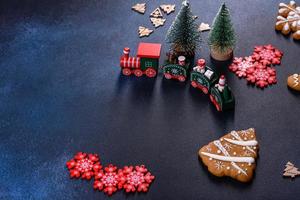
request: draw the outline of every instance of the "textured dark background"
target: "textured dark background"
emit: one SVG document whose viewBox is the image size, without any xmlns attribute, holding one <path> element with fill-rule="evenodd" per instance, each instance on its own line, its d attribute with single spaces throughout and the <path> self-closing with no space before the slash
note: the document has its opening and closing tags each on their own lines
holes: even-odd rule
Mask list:
<svg viewBox="0 0 300 200">
<path fill-rule="evenodd" d="M 70 180 L 65 165 L 66 161 L 79 151 L 100 153 L 104 165 L 113 163 L 119 166 L 141 164 L 145 164 L 156 177 L 147 194 L 126 195 L 122 192 L 115 193 L 110 199 L 196 199 L 300 199 L 300 178 L 292 180 L 282 178 L 282 171 L 286 162 L 290 160 L 300 167 L 300 134 L 299 127 L 300 117 L 300 95 L 286 88 L 286 76 L 300 71 L 300 63 L 299 58 L 300 44 L 273 31 L 279 1 L 237 0 L 228 1 L 236 31 L 239 38 L 235 54 L 239 56 L 246 56 L 251 54 L 254 45 L 271 43 L 285 52 L 282 65 L 276 67 L 278 75 L 278 84 L 262 91 L 247 85 L 245 80 L 239 80 L 234 74 L 228 73 L 228 79 L 236 98 L 236 111 L 218 114 L 206 96 L 191 88 L 189 84 L 163 80 L 161 72 L 156 79 L 125 77 L 120 75 L 119 58 L 125 45 L 131 47 L 133 56 L 140 41 L 159 42 L 163 43 L 162 60 L 167 49 L 163 37 L 176 14 L 168 15 L 165 26 L 159 28 L 148 38 L 140 39 L 137 35 L 138 25 L 145 25 L 152 28 L 149 18 L 150 12 L 162 3 L 174 3 L 174 1 L 147 1 L 147 11 L 144 16 L 130 10 L 131 6 L 140 1 L 108 0 L 52 0 L 1 0 L 0 24 L 0 153 L 0 199 L 109 199 L 102 193 L 93 191 L 91 182 L 76 180 Z M 243 184 L 227 178 L 214 178 L 198 160 L 197 152 L 200 147 L 232 130 L 244 129 L 254 126 L 261 147 L 255 177 L 251 183 Z M 195 15 L 199 15 L 198 23 L 202 21 L 211 23 L 222 1 L 191 0 L 192 9 Z M 198 53 L 210 63 L 206 32 L 202 34 L 203 44 Z M 226 66 L 217 66 L 218 70 L 227 72 Z M 180 3 L 176 0 L 177 13 Z"/>
</svg>

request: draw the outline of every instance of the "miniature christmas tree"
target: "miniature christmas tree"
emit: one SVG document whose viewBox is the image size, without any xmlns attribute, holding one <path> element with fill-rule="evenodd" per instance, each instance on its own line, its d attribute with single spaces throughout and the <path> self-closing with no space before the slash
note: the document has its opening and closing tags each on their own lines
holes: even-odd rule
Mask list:
<svg viewBox="0 0 300 200">
<path fill-rule="evenodd" d="M 295 176 L 300 175 L 300 170 L 299 172 L 298 168 L 295 167 L 294 164 L 293 164 L 290 162 L 288 162 L 285 166 L 287 167 L 284 169 L 284 173 L 283 176 L 290 177 L 294 178 Z"/>
<path fill-rule="evenodd" d="M 166 37 L 166 41 L 171 44 L 170 50 L 173 55 L 179 57 L 177 56 L 183 55 L 189 57 L 190 57 L 194 56 L 196 48 L 197 48 L 198 44 L 200 41 L 200 34 L 197 29 L 198 27 L 193 16 L 194 16 L 191 11 L 189 3 L 187 0 L 182 1 L 182 6 L 180 10 L 168 31 Z"/>
<path fill-rule="evenodd" d="M 211 31 L 209 35 L 209 44 L 211 48 L 211 55 L 214 59 L 222 61 L 228 59 L 232 56 L 232 52 L 234 48 L 236 41 L 236 37 L 230 17 L 230 13 L 228 9 L 225 4 L 226 3 L 223 3 L 218 12 L 213 22 L 213 25 Z"/>
</svg>

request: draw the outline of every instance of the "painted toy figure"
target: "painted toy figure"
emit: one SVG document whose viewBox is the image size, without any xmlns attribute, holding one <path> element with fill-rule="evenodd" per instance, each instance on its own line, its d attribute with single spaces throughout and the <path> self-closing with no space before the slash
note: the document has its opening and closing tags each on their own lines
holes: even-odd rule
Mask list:
<svg viewBox="0 0 300 200">
<path fill-rule="evenodd" d="M 218 111 L 221 111 L 230 109 L 234 108 L 235 104 L 235 102 L 233 94 L 231 91 L 230 87 L 226 84 L 226 79 L 224 75 L 221 75 L 221 76 L 217 84 L 215 84 L 215 86 L 211 88 L 210 97 L 211 102 L 213 103 Z"/>
</svg>

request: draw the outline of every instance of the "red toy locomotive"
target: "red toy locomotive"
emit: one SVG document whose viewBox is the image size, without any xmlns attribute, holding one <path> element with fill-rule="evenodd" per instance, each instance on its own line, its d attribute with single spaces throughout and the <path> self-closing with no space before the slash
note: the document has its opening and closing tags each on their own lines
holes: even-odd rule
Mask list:
<svg viewBox="0 0 300 200">
<path fill-rule="evenodd" d="M 122 70 L 122 73 L 127 76 L 131 75 L 132 73 L 136 76 L 139 77 L 143 75 L 144 74 L 148 77 L 155 77 L 157 74 L 159 64 L 159 60 L 161 48 L 161 44 L 153 43 L 140 43 L 138 47 L 137 56 L 138 57 L 129 57 L 130 50 L 128 47 L 124 48 L 123 53 L 125 53 L 121 56 L 120 61 L 120 66 Z"/>
</svg>

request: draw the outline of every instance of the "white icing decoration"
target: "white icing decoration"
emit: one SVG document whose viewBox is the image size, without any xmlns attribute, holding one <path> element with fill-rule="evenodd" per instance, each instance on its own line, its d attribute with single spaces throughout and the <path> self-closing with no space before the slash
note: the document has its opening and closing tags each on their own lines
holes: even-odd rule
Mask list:
<svg viewBox="0 0 300 200">
<path fill-rule="evenodd" d="M 222 152 L 219 150 L 216 152 L 219 154 Z"/>
<path fill-rule="evenodd" d="M 209 159 L 210 160 L 212 160 L 211 156 Z"/>
<path fill-rule="evenodd" d="M 224 168 L 226 166 L 222 163 L 224 162 L 218 161 L 215 162 L 215 168 L 216 166 L 217 170 L 220 170 Z"/>
<path fill-rule="evenodd" d="M 241 141 L 246 142 L 242 140 L 236 131 L 232 131 L 231 134 L 232 135 L 238 140 Z M 250 148 L 247 146 L 246 147 L 247 149 L 255 154 L 255 151 Z"/>
<path fill-rule="evenodd" d="M 230 143 L 242 146 L 255 146 L 257 145 L 257 141 L 255 140 L 241 141 L 233 140 L 226 138 L 225 139 L 226 141 Z"/>
<path fill-rule="evenodd" d="M 233 152 L 233 155 L 236 155 L 236 152 Z"/>
<path fill-rule="evenodd" d="M 223 161 L 232 162 L 244 162 L 253 163 L 255 162 L 254 158 L 250 157 L 238 157 L 224 156 L 213 154 L 205 152 L 202 152 L 200 153 L 211 158 Z"/>
<path fill-rule="evenodd" d="M 244 137 L 244 140 L 247 140 L 247 137 Z"/>
<path fill-rule="evenodd" d="M 230 158 L 240 158 L 238 157 L 231 157 L 230 155 L 225 148 L 224 148 L 219 140 L 217 140 L 213 142 L 214 144 L 215 145 L 220 149 L 225 156 L 225 157 Z M 240 168 L 234 161 L 231 161 L 231 165 L 234 167 L 238 170 L 243 171 L 241 172 L 247 176 L 247 173 Z M 252 159 L 254 160 L 253 157 Z M 214 155 L 213 153 L 212 155 Z"/>
<path fill-rule="evenodd" d="M 293 74 L 294 83 L 293 87 L 297 87 L 295 86 L 299 85 L 299 81 L 298 74 Z"/>
</svg>

